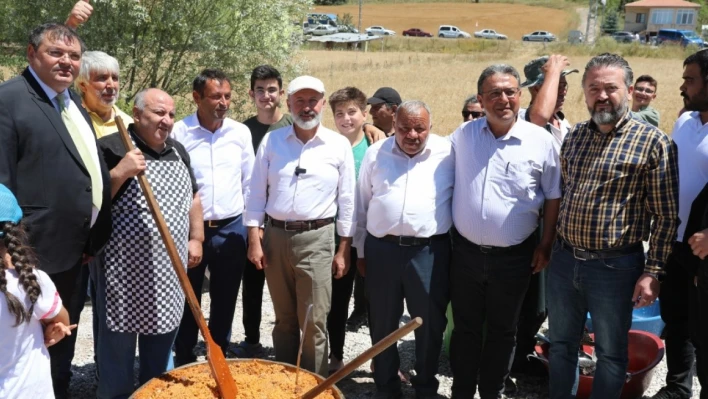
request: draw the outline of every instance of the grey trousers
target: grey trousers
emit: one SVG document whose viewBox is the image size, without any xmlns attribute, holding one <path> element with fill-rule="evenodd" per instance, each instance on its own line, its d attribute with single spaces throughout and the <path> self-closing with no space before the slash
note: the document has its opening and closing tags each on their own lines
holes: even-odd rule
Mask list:
<svg viewBox="0 0 708 399">
<path fill-rule="evenodd" d="M 334 223 L 316 230 L 304 232 L 291 232 L 268 224 L 265 230 L 263 243 L 267 266 L 264 272 L 273 303 L 276 319 L 272 334 L 276 361 L 296 364 L 299 345 L 308 306 L 313 303 L 313 310 L 305 334 L 301 363 L 301 367 L 326 377 L 328 376 L 328 345 L 326 323 L 331 304 L 332 278 L 332 264 L 334 253 Z"/>
</svg>

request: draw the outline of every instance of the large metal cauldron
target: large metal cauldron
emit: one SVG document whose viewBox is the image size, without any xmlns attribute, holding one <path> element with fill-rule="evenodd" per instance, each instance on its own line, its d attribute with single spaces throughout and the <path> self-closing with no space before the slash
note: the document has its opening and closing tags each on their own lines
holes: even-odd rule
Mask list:
<svg viewBox="0 0 708 399">
<path fill-rule="evenodd" d="M 257 359 L 256 361 L 265 364 L 275 364 L 283 366 L 294 374 L 296 371 L 296 367 L 285 363 L 261 359 Z M 192 363 L 179 367 L 156 378 L 156 379 L 169 378 L 170 374 L 172 371 L 185 369 L 207 363 L 204 361 L 202 362 Z M 151 382 L 155 380 L 155 379 L 149 381 L 139 388 L 131 395 L 129 399 L 136 399 L 143 389 L 149 386 Z M 334 399 L 346 399 L 343 394 L 336 386 L 332 386 L 331 388 L 334 394 Z M 299 372 L 311 375 L 317 379 L 318 383 L 321 383 L 325 378 L 306 370 L 301 369 Z M 227 359 L 227 362 L 253 362 L 255 359 Z M 182 399 L 180 398 L 164 398 L 167 399 Z M 303 395 L 306 392 L 302 392 Z"/>
</svg>

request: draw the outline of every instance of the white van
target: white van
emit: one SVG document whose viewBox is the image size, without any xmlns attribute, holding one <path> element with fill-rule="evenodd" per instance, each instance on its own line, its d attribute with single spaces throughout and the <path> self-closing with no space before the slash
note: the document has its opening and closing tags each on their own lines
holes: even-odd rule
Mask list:
<svg viewBox="0 0 708 399">
<path fill-rule="evenodd" d="M 472 36 L 466 32 L 461 30 L 455 26 L 449 25 L 440 25 L 438 32 L 438 37 L 443 38 L 469 38 Z"/>
</svg>

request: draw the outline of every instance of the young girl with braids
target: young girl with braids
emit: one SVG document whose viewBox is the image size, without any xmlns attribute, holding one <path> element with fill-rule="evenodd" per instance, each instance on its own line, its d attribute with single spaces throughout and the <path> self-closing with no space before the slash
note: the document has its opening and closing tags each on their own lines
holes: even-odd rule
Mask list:
<svg viewBox="0 0 708 399">
<path fill-rule="evenodd" d="M 69 318 L 54 285 L 47 274 L 35 268 L 36 264 L 21 223 L 22 213 L 14 196 L 7 187 L 0 185 L 0 398 L 7 399 L 29 398 L 34 399 L 54 398 L 47 347 L 59 342 L 65 336 L 70 334 L 75 325 L 69 326 Z"/>
</svg>

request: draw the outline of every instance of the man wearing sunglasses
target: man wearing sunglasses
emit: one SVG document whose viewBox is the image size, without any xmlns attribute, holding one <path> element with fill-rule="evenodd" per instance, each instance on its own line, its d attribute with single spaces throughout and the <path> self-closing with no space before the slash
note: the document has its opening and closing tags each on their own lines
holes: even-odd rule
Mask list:
<svg viewBox="0 0 708 399">
<path fill-rule="evenodd" d="M 466 99 L 462 110 L 463 123 L 477 119 L 485 116 L 484 112 L 476 94 Z"/>
<path fill-rule="evenodd" d="M 632 112 L 634 117 L 645 121 L 657 127 L 659 126 L 660 116 L 659 112 L 649 105 L 656 98 L 657 86 L 657 81 L 649 75 L 642 75 L 637 78 L 634 86 L 634 90 L 632 94 Z"/>
</svg>

